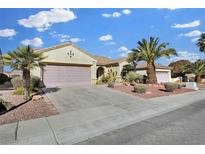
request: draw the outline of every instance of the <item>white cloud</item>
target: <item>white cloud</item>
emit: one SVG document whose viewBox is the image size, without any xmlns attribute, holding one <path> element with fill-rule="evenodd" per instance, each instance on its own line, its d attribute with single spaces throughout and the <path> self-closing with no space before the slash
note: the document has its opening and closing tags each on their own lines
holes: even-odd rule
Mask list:
<svg viewBox="0 0 205 154">
<path fill-rule="evenodd" d="M 53 38 L 57 38 L 60 42 L 68 42 L 69 41 L 75 43 L 83 41 L 85 41 L 85 39 L 83 39 L 75 37 L 71 37 L 70 35 L 66 34 L 59 34 L 55 31 L 51 32 L 50 34 Z"/>
<path fill-rule="evenodd" d="M 111 37 L 113 36 L 109 34 L 105 35 L 104 35 L 100 37 L 99 36 L 99 40 L 105 42 L 110 41 L 114 38 Z"/>
<path fill-rule="evenodd" d="M 131 11 L 129 9 L 125 9 L 121 12 L 126 15 L 132 14 L 131 13 Z"/>
<path fill-rule="evenodd" d="M 30 45 L 36 47 L 41 47 L 43 44 L 43 42 L 41 38 L 36 37 L 32 39 L 26 39 L 22 41 L 21 40 L 21 44 L 26 45 L 24 46 Z"/>
<path fill-rule="evenodd" d="M 13 29 L 7 29 L 9 28 L 0 30 L 0 37 L 11 37 L 16 35 L 18 33 Z"/>
<path fill-rule="evenodd" d="M 119 12 L 114 12 L 112 15 L 113 18 L 119 18 L 121 15 L 121 13 Z"/>
<path fill-rule="evenodd" d="M 70 41 L 74 43 L 81 42 L 82 41 L 86 41 L 84 39 L 78 38 L 71 38 Z"/>
<path fill-rule="evenodd" d="M 192 31 L 188 33 L 182 33 L 178 35 L 180 36 L 193 37 L 195 37 L 200 36 L 202 32 L 198 30 L 193 30 L 195 31 Z"/>
<path fill-rule="evenodd" d="M 178 56 L 172 56 L 169 60 L 170 62 L 180 60 L 188 60 L 192 62 L 196 61 L 197 59 L 201 59 L 200 58 L 199 54 L 193 52 L 185 51 L 180 51 L 179 53 L 178 51 Z"/>
<path fill-rule="evenodd" d="M 18 20 L 18 24 L 19 24 L 25 27 L 30 28 L 35 28 L 39 31 L 41 32 L 46 30 L 51 26 L 56 23 L 62 23 L 67 22 L 73 20 L 77 18 L 73 11 L 71 11 L 68 9 L 52 9 L 48 11 L 41 11 L 34 15 L 30 15 L 27 19 L 22 19 Z"/>
<path fill-rule="evenodd" d="M 56 38 L 60 40 L 60 42 L 65 42 L 69 40 L 70 36 L 71 35 L 65 34 L 59 34 L 55 31 L 51 32 L 50 35 L 54 38 Z"/>
<path fill-rule="evenodd" d="M 113 18 L 118 18 L 122 15 L 121 14 L 120 12 L 113 12 L 112 14 L 104 13 L 102 15 L 103 17 L 108 18 L 112 17 Z"/>
<path fill-rule="evenodd" d="M 196 27 L 200 25 L 200 20 L 195 20 L 195 21 L 188 23 L 180 24 L 176 24 L 171 27 L 173 28 L 189 28 Z"/>
<path fill-rule="evenodd" d="M 128 53 L 132 52 L 126 47 L 124 46 L 120 46 L 122 47 L 118 48 L 119 53 L 120 52 L 119 56 L 121 57 L 125 57 L 129 54 Z"/>
<path fill-rule="evenodd" d="M 102 17 L 108 18 L 112 16 L 112 14 L 109 14 L 105 13 L 101 15 L 104 16 Z"/>
<path fill-rule="evenodd" d="M 122 51 L 128 51 L 128 48 L 123 46 L 122 46 L 117 50 L 121 52 Z"/>
</svg>

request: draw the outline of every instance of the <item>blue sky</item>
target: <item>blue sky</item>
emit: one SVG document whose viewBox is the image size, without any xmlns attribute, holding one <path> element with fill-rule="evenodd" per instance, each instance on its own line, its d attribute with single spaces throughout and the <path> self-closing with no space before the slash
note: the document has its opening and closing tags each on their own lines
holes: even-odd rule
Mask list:
<svg viewBox="0 0 205 154">
<path fill-rule="evenodd" d="M 0 9 L 0 17 L 1 21 L 0 26 L 0 47 L 4 53 L 17 47 L 17 46 L 30 44 L 35 48 L 44 48 L 67 41 L 71 41 L 78 45 L 82 48 L 94 55 L 100 55 L 112 58 L 119 58 L 127 55 L 127 54 L 131 49 L 136 47 L 138 41 L 144 38 L 149 38 L 150 36 L 159 37 L 161 41 L 170 43 L 169 47 L 175 48 L 179 54 L 179 57 L 174 57 L 168 60 L 163 58 L 158 60 L 159 63 L 166 64 L 170 63 L 172 61 L 180 59 L 188 59 L 193 61 L 199 58 L 205 58 L 205 54 L 199 52 L 195 44 L 195 41 L 199 36 L 201 32 L 205 31 L 205 18 L 204 20 L 205 9 Z"/>
</svg>

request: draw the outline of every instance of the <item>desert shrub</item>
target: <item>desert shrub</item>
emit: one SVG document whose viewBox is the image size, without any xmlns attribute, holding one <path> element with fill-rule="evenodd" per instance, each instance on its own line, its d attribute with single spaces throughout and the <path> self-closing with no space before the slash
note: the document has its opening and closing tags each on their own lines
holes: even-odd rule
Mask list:
<svg viewBox="0 0 205 154">
<path fill-rule="evenodd" d="M 114 88 L 114 86 L 115 82 L 111 81 L 108 82 L 108 87 L 113 88 Z"/>
<path fill-rule="evenodd" d="M 23 87 L 19 87 L 17 88 L 16 88 L 13 94 L 16 95 L 24 95 L 24 88 Z"/>
<path fill-rule="evenodd" d="M 7 102 L 5 102 L 1 97 L 0 100 L 0 114 L 6 111 L 7 111 L 7 110 L 6 106 Z"/>
<path fill-rule="evenodd" d="M 111 70 L 113 69 L 109 69 L 107 75 L 108 78 L 108 82 L 115 82 L 117 78 L 117 72 L 113 71 Z"/>
<path fill-rule="evenodd" d="M 138 84 L 134 81 L 133 81 L 129 84 L 132 86 L 136 86 Z"/>
<path fill-rule="evenodd" d="M 102 80 L 97 80 L 96 83 L 98 85 L 103 84 Z"/>
<path fill-rule="evenodd" d="M 101 80 L 103 83 L 107 83 L 108 81 L 108 76 L 104 75 L 103 75 L 101 79 Z"/>
<path fill-rule="evenodd" d="M 113 69 L 109 69 L 107 75 L 103 75 L 101 79 L 101 80 L 103 83 L 114 82 L 116 81 L 117 74 L 118 73 L 111 70 Z"/>
<path fill-rule="evenodd" d="M 166 91 L 171 92 L 175 91 L 175 90 L 179 87 L 177 83 L 174 83 L 168 82 L 164 84 Z"/>
<path fill-rule="evenodd" d="M 20 77 L 15 77 L 11 79 L 11 82 L 14 88 L 17 89 L 19 87 L 23 87 L 23 79 Z"/>
<path fill-rule="evenodd" d="M 5 82 L 9 81 L 9 78 L 6 74 L 0 73 L 0 84 L 4 84 Z"/>
<path fill-rule="evenodd" d="M 144 86 L 139 85 L 135 85 L 134 88 L 134 92 L 139 93 L 145 93 L 147 90 L 148 89 Z"/>
<path fill-rule="evenodd" d="M 130 72 L 126 74 L 125 79 L 126 81 L 132 83 L 133 81 L 138 82 L 142 79 L 142 76 L 138 73 L 131 71 Z"/>
</svg>

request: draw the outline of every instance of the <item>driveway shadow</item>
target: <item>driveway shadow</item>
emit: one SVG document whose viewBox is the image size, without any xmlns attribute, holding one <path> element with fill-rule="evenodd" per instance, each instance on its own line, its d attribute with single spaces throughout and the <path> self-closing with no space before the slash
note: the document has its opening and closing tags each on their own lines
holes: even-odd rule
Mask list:
<svg viewBox="0 0 205 154">
<path fill-rule="evenodd" d="M 44 88 L 43 91 L 45 93 L 53 93 L 59 91 L 61 89 L 58 87 L 53 87 L 49 88 Z"/>
</svg>

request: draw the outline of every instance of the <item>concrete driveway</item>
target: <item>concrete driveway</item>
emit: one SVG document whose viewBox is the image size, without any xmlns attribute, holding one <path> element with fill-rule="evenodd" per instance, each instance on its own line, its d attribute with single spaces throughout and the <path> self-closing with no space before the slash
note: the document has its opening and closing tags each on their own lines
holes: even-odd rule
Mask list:
<svg viewBox="0 0 205 154">
<path fill-rule="evenodd" d="M 61 113 L 67 113 L 72 111 L 83 110 L 87 109 L 86 110 L 94 108 L 102 109 L 107 108 L 111 108 L 117 111 L 122 112 L 124 111 L 122 110 L 130 110 L 136 107 L 136 103 L 143 101 L 143 100 L 137 97 L 136 97 L 110 89 L 106 87 L 100 86 L 76 86 L 74 87 L 53 88 L 47 89 L 47 95 L 55 105 Z"/>
<path fill-rule="evenodd" d="M 160 97 L 149 100 L 142 100 L 139 98 L 104 87 L 98 86 L 94 86 L 92 87 L 80 87 L 47 89 L 47 95 L 54 103 L 61 113 L 58 115 L 25 121 L 21 121 L 11 124 L 0 126 L 0 144 L 76 144 L 89 139 L 133 124 L 159 115 L 166 113 L 191 104 L 205 99 L 204 91 L 199 91 L 177 95 L 164 97 Z"/>
</svg>

